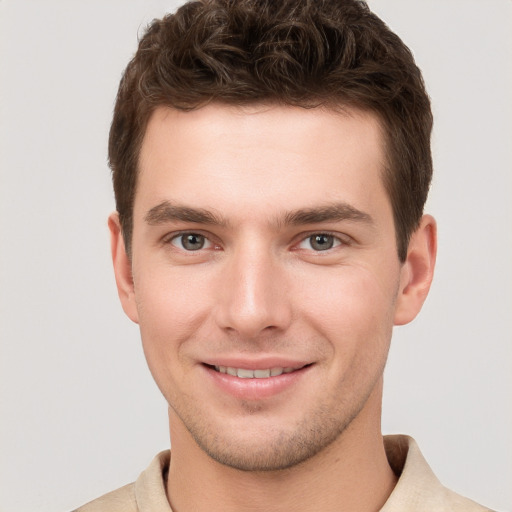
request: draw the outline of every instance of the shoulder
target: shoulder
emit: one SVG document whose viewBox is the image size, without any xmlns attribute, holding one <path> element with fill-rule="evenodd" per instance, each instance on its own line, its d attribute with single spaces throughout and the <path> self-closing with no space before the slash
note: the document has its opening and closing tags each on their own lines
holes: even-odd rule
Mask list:
<svg viewBox="0 0 512 512">
<path fill-rule="evenodd" d="M 471 500 L 452 491 L 441 484 L 422 455 L 416 442 L 411 437 L 399 435 L 385 437 L 384 441 L 389 464 L 399 478 L 396 487 L 380 512 L 430 512 L 434 510 L 438 512 L 491 512 L 489 508 L 484 507 Z"/>
<path fill-rule="evenodd" d="M 165 483 L 170 459 L 170 452 L 167 450 L 160 453 L 153 459 L 151 463 L 140 475 L 135 482 L 108 493 L 74 510 L 73 512 L 136 512 L 153 510 L 163 512 L 172 512 L 166 497 Z"/>
<path fill-rule="evenodd" d="M 135 494 L 135 484 L 131 483 L 104 495 L 80 507 L 72 512 L 138 512 Z"/>
<path fill-rule="evenodd" d="M 492 510 L 477 503 L 468 498 L 462 496 L 448 489 L 444 488 L 446 493 L 446 501 L 450 506 L 449 510 L 455 512 L 493 512 Z"/>
</svg>

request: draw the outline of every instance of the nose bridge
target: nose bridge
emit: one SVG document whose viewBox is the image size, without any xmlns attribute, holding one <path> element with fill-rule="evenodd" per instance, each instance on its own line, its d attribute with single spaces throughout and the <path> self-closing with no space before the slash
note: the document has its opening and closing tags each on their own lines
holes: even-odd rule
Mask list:
<svg viewBox="0 0 512 512">
<path fill-rule="evenodd" d="M 286 276 L 278 257 L 274 254 L 271 248 L 260 241 L 253 239 L 237 247 L 232 253 L 226 263 L 228 268 L 226 272 L 227 278 L 223 284 L 223 297 L 219 319 L 223 328 L 235 331 L 245 337 L 253 337 L 265 330 L 285 329 L 289 322 L 291 314 L 286 292 Z"/>
</svg>

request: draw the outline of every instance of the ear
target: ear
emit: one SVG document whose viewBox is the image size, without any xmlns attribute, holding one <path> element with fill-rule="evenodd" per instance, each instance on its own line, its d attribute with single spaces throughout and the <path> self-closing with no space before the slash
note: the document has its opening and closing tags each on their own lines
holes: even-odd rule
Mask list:
<svg viewBox="0 0 512 512">
<path fill-rule="evenodd" d="M 394 325 L 401 325 L 411 322 L 420 311 L 429 291 L 433 276 L 437 249 L 437 229 L 435 219 L 429 215 L 424 215 L 417 230 L 413 233 L 410 240 L 406 259 L 401 270 L 400 283 L 395 312 Z"/>
<path fill-rule="evenodd" d="M 125 245 L 118 213 L 114 212 L 108 217 L 108 225 L 110 233 L 111 251 L 118 294 L 124 311 L 131 320 L 138 323 L 138 313 L 136 305 L 131 262 L 126 252 Z"/>
</svg>

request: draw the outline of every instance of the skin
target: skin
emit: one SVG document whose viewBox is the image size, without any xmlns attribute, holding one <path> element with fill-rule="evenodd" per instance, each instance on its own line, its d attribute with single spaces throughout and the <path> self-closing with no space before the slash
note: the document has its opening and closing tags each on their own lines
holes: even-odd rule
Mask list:
<svg viewBox="0 0 512 512">
<path fill-rule="evenodd" d="M 139 324 L 147 363 L 169 406 L 172 454 L 167 491 L 173 510 L 221 510 L 339 510 L 378 511 L 397 482 L 386 460 L 380 428 L 383 373 L 394 325 L 410 322 L 420 310 L 432 280 L 436 248 L 435 220 L 425 215 L 412 237 L 406 262 L 398 260 L 391 206 L 381 178 L 386 161 L 381 126 L 375 116 L 352 109 L 340 114 L 327 110 L 261 105 L 241 108 L 214 104 L 187 113 L 159 107 L 150 120 L 140 154 L 140 172 L 134 206 L 134 226 L 131 258 L 126 253 L 116 213 L 109 218 L 113 258 L 120 299 L 127 316 Z M 244 381 L 239 394 L 231 380 L 226 390 L 210 365 L 223 360 L 242 368 L 284 361 L 291 366 L 305 366 L 275 392 L 261 392 L 261 386 Z"/>
</svg>

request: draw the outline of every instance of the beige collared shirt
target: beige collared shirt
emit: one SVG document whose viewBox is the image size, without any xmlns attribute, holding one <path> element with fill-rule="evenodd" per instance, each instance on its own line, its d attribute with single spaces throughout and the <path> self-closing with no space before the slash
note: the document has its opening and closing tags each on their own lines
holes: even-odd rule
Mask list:
<svg viewBox="0 0 512 512">
<path fill-rule="evenodd" d="M 389 464 L 399 477 L 399 481 L 380 512 L 482 512 L 490 510 L 442 486 L 423 457 L 415 441 L 407 436 L 385 436 L 384 440 Z M 172 512 L 166 496 L 164 475 L 169 465 L 171 451 L 164 451 L 157 455 L 146 470 L 144 470 L 135 482 L 105 495 L 79 508 L 74 512 Z"/>
</svg>

